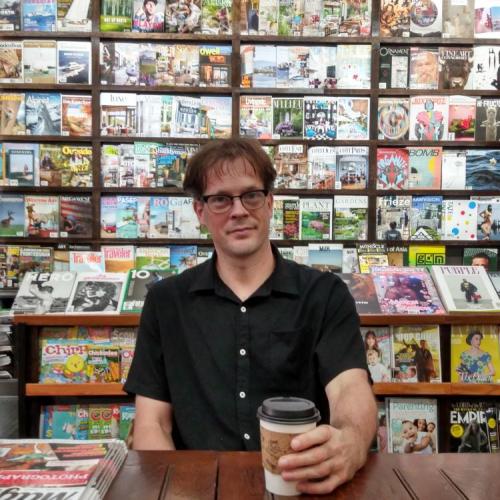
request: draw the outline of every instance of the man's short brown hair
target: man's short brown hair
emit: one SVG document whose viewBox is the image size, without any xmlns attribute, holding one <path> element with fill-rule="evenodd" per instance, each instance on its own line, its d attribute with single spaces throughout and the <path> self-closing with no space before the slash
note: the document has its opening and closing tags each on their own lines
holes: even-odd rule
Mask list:
<svg viewBox="0 0 500 500">
<path fill-rule="evenodd" d="M 276 174 L 272 161 L 263 149 L 258 141 L 253 139 L 233 138 L 225 140 L 210 141 L 205 145 L 189 160 L 183 184 L 184 190 L 198 200 L 204 193 L 206 187 L 208 174 L 213 171 L 217 175 L 224 176 L 226 164 L 242 158 L 254 171 L 264 184 L 264 189 L 272 190 Z"/>
</svg>

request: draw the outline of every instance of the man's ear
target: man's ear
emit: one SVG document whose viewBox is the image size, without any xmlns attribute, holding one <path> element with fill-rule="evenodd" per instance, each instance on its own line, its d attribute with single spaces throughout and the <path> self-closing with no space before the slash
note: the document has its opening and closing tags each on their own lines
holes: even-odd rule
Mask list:
<svg viewBox="0 0 500 500">
<path fill-rule="evenodd" d="M 199 221 L 201 224 L 205 224 L 204 204 L 203 201 L 197 199 L 193 199 L 193 208 L 197 216 Z"/>
</svg>

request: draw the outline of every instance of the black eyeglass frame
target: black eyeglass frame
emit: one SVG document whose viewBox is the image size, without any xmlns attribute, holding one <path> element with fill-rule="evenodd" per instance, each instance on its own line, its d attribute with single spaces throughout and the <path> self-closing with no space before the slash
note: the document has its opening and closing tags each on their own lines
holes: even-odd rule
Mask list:
<svg viewBox="0 0 500 500">
<path fill-rule="evenodd" d="M 222 194 L 205 195 L 200 197 L 203 202 L 207 204 L 207 206 L 211 212 L 220 214 L 229 211 L 232 207 L 234 203 L 234 198 L 239 198 L 241 203 L 246 210 L 257 210 L 263 207 L 265 203 L 265 199 L 270 192 L 270 190 L 266 189 L 253 189 L 253 190 L 242 193 L 239 195 L 234 195 L 234 196 Z M 260 193 L 264 194 L 261 205 L 257 207 L 247 207 L 245 201 L 245 196 L 253 193 Z M 210 206 L 209 199 L 216 198 L 225 198 L 231 201 L 225 209 L 219 211 L 214 209 Z"/>
</svg>

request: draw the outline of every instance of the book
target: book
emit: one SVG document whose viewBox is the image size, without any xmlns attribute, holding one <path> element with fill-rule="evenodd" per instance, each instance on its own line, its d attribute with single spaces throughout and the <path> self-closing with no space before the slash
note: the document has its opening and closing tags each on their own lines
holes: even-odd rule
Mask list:
<svg viewBox="0 0 500 500">
<path fill-rule="evenodd" d="M 57 238 L 59 231 L 59 200 L 57 196 L 43 195 L 25 195 L 25 234 L 28 236 L 33 236 L 47 238 Z"/>
<path fill-rule="evenodd" d="M 451 330 L 451 383 L 499 383 L 500 379 L 500 364 L 499 339 L 498 326 L 494 325 L 452 325 Z"/>
<path fill-rule="evenodd" d="M 24 83 L 23 72 L 23 42 L 11 41 L 0 41 L 0 83 Z"/>
<path fill-rule="evenodd" d="M 23 135 L 26 133 L 25 112 L 25 93 L 8 93 L 6 94 L 0 94 L 0 133 L 6 135 Z"/>
<path fill-rule="evenodd" d="M 228 35 L 232 33 L 232 2 L 229 0 L 204 0 L 202 3 L 201 26 L 201 32 L 205 34 Z"/>
<path fill-rule="evenodd" d="M 481 265 L 488 271 L 497 271 L 498 255 L 498 248 L 465 247 L 463 253 L 463 260 L 462 264 L 466 266 L 475 265 Z"/>
<path fill-rule="evenodd" d="M 403 140 L 408 139 L 409 128 L 410 124 L 409 115 L 409 98 L 388 98 L 380 97 L 378 103 L 378 116 L 377 120 L 378 128 L 378 136 L 379 140 Z"/>
<path fill-rule="evenodd" d="M 443 196 L 413 196 L 412 201 L 412 210 L 410 218 L 411 235 L 410 240 L 433 240 L 438 241 L 441 239 L 442 209 Z"/>
<path fill-rule="evenodd" d="M 67 41 L 59 41 L 57 43 L 57 62 L 58 66 L 57 75 L 57 83 L 91 84 L 92 80 L 91 69 L 91 42 Z"/>
<path fill-rule="evenodd" d="M 273 100 L 271 96 L 254 96 L 240 95 L 240 119 L 239 132 L 241 136 L 246 137 L 260 139 L 271 139 L 273 127 Z"/>
<path fill-rule="evenodd" d="M 393 381 L 398 382 L 415 382 L 440 383 L 442 378 L 441 373 L 441 358 L 439 325 L 423 325 L 415 326 L 407 326 L 393 327 L 391 338 L 391 346 L 393 357 L 392 361 L 393 373 Z"/>
<path fill-rule="evenodd" d="M 347 273 L 342 269 L 343 272 L 338 274 L 347 286 L 355 301 L 358 314 L 380 314 L 380 308 L 378 302 L 375 288 L 371 274 L 362 274 L 358 272 L 351 273 Z"/>
<path fill-rule="evenodd" d="M 478 205 L 476 201 L 470 200 L 455 200 L 443 199 L 442 218 L 443 222 L 442 227 L 442 236 L 443 240 L 457 240 L 472 241 L 477 240 L 477 229 Z"/>
<path fill-rule="evenodd" d="M 335 189 L 366 189 L 369 172 L 369 162 L 368 147 L 364 146 L 341 146 L 336 148 L 336 164 Z"/>
<path fill-rule="evenodd" d="M 404 454 L 409 453 L 421 455 L 430 455 L 438 452 L 438 413 L 437 400 L 429 398 L 397 398 L 391 397 L 386 400 L 389 427 L 388 452 L 393 453 Z"/>
<path fill-rule="evenodd" d="M 410 68 L 409 83 L 411 89 L 438 89 L 439 62 L 441 61 L 439 49 L 430 47 L 411 47 L 410 52 Z"/>
<path fill-rule="evenodd" d="M 444 314 L 445 312 L 431 278 L 426 269 L 403 267 L 375 267 L 371 268 L 374 282 L 380 307 L 383 314 Z"/>
<path fill-rule="evenodd" d="M 430 189 L 439 190 L 441 186 L 441 175 L 442 153 L 442 148 L 438 147 L 407 147 L 409 159 L 409 178 L 408 185 L 409 189 Z"/>
<path fill-rule="evenodd" d="M 92 97 L 85 95 L 61 95 L 61 110 L 62 116 L 61 131 L 61 135 L 68 136 L 92 136 Z"/>
<path fill-rule="evenodd" d="M 26 114 L 26 133 L 32 135 L 61 135 L 61 94 L 54 92 L 26 92 L 25 98 Z"/>
<path fill-rule="evenodd" d="M 10 194 L 4 193 L 0 195 L 0 237 L 24 237 L 24 196 L 17 194 Z"/>
<path fill-rule="evenodd" d="M 101 251 L 69 251 L 69 270 L 77 272 L 92 272 L 101 273 L 105 272 L 105 268 L 104 257 Z"/>
<path fill-rule="evenodd" d="M 429 271 L 431 266 L 436 265 L 446 265 L 446 247 L 443 245 L 430 245 L 410 244 L 408 251 L 408 265 L 414 267 L 426 267 Z"/>
<path fill-rule="evenodd" d="M 19 31 L 21 27 L 21 4 L 20 0 L 0 0 L 0 31 L 4 32 L 9 31 Z"/>
<path fill-rule="evenodd" d="M 330 240 L 332 236 L 332 216 L 333 200 L 324 198 L 300 198 L 300 240 Z"/>
<path fill-rule="evenodd" d="M 493 142 L 500 141 L 500 99 L 496 99 L 478 98 L 476 102 L 476 118 L 475 139 L 478 141 L 482 141 Z"/>
<path fill-rule="evenodd" d="M 124 273 L 115 273 L 107 272 L 105 273 L 79 273 L 70 298 L 67 310 L 68 313 L 91 313 L 95 314 L 102 313 L 118 313 L 120 310 L 126 276 Z"/>
<path fill-rule="evenodd" d="M 386 37 L 390 38 L 395 37 L 408 37 L 410 34 L 410 4 L 408 2 L 401 4 L 396 0 L 381 0 L 380 23 L 380 33 L 381 37 Z"/>
<path fill-rule="evenodd" d="M 436 37 L 440 38 L 442 34 L 443 12 L 442 0 L 414 0 L 412 3 L 410 17 L 410 37 Z"/>
<path fill-rule="evenodd" d="M 337 140 L 369 140 L 369 122 L 368 118 L 370 113 L 370 102 L 369 98 L 359 97 L 339 97 L 337 108 Z"/>
<path fill-rule="evenodd" d="M 500 300 L 492 284 L 488 277 L 486 270 L 481 266 L 432 266 L 431 273 L 435 283 L 445 306 L 448 312 L 494 312 L 500 310 Z"/>
<path fill-rule="evenodd" d="M 378 240 L 405 240 L 410 238 L 410 227 L 411 208 L 412 196 L 390 196 L 377 197 L 376 220 L 376 232 Z"/>
<path fill-rule="evenodd" d="M 474 0 L 443 0 L 443 30 L 442 34 L 443 38 L 474 38 L 474 26 L 473 22 L 474 16 Z"/>
<path fill-rule="evenodd" d="M 133 4 L 133 0 L 125 0 L 121 1 L 117 4 L 112 0 L 102 0 L 100 7 L 101 7 L 100 14 L 100 31 L 123 32 L 131 31 L 132 24 Z"/>
<path fill-rule="evenodd" d="M 448 96 L 412 96 L 410 99 L 410 129 L 409 140 L 433 141 L 447 140 L 448 114 Z"/>
<path fill-rule="evenodd" d="M 321 244 L 310 244 L 308 246 L 308 260 L 307 262 L 309 266 L 322 272 L 331 272 L 336 273 L 342 270 L 343 247 L 342 244 L 333 244 L 329 243 Z"/>
<path fill-rule="evenodd" d="M 465 188 L 473 190 L 497 189 L 500 185 L 500 150 L 483 150 L 473 149 L 467 150 L 466 159 L 466 171 Z"/>
<path fill-rule="evenodd" d="M 456 96 L 454 95 L 449 97 L 449 118 L 448 127 L 449 133 L 448 135 L 450 140 L 463 141 L 474 141 L 476 122 L 476 97 L 460 96 Z"/>
<path fill-rule="evenodd" d="M 339 240 L 354 240 L 359 241 L 366 240 L 368 236 L 368 196 L 334 196 L 334 210 L 333 233 L 334 239 Z"/>
<path fill-rule="evenodd" d="M 303 102 L 303 98 L 296 98 L 282 97 L 276 98 L 272 97 L 273 117 L 273 138 L 303 137 L 303 123 L 304 117 Z"/>
<path fill-rule="evenodd" d="M 145 33 L 154 32 L 163 32 L 165 23 L 165 0 L 160 0 L 152 3 L 155 5 L 149 5 L 144 3 L 143 0 L 134 0 L 133 5 L 132 30 L 134 32 L 141 32 Z"/>
<path fill-rule="evenodd" d="M 31 31 L 52 32 L 56 31 L 56 12 L 57 4 L 55 0 L 22 0 L 22 29 L 25 31 Z"/>
<path fill-rule="evenodd" d="M 63 272 L 41 273 L 28 272 L 25 275 L 12 306 L 12 311 L 16 314 L 35 314 L 58 313 L 64 313 L 71 293 L 76 276 L 76 274 L 71 272 Z"/>
<path fill-rule="evenodd" d="M 382 89 L 408 88 L 409 74 L 409 47 L 399 46 L 382 46 L 379 50 L 379 88 Z"/>
<path fill-rule="evenodd" d="M 59 225 L 61 238 L 67 237 L 78 238 L 92 238 L 92 232 L 93 215 L 92 206 L 92 198 L 88 195 L 61 195 L 59 202 L 59 214 L 60 218 Z"/>
<path fill-rule="evenodd" d="M 439 47 L 439 89 L 472 89 L 472 75 L 474 56 L 473 48 L 456 47 Z"/>
<path fill-rule="evenodd" d="M 57 0 L 57 31 L 72 32 L 89 32 L 92 30 L 91 11 L 92 4 L 90 0 Z"/>
<path fill-rule="evenodd" d="M 57 42 L 54 40 L 23 40 L 23 54 L 24 78 L 24 83 L 56 84 L 57 70 Z"/>
<path fill-rule="evenodd" d="M 140 313 L 144 305 L 144 301 L 151 286 L 165 278 L 175 274 L 175 271 L 167 270 L 161 270 L 133 269 L 128 272 L 123 301 L 121 308 L 121 313 Z"/>
<path fill-rule="evenodd" d="M 105 264 L 106 273 L 125 273 L 134 267 L 135 257 L 135 248 L 133 245 L 111 246 L 105 245 L 101 245 L 101 251 L 103 252 Z"/>
</svg>

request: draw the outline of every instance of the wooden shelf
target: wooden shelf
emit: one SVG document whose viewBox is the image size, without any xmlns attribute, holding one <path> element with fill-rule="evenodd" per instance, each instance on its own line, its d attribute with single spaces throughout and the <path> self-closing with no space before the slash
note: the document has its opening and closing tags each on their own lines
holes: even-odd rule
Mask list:
<svg viewBox="0 0 500 500">
<path fill-rule="evenodd" d="M 382 396 L 413 396 L 436 395 L 434 396 L 443 395 L 449 395 L 451 392 L 450 386 L 453 384 L 447 383 L 401 383 L 389 382 L 387 383 L 374 383 L 372 388 L 375 395 Z M 498 386 L 499 392 L 500 395 L 500 386 Z"/>
<path fill-rule="evenodd" d="M 46 396 L 121 396 L 128 394 L 122 389 L 122 383 L 97 383 L 75 384 L 48 384 L 28 383 L 26 386 L 26 396 L 33 396 L 37 397 Z"/>
<path fill-rule="evenodd" d="M 90 92 L 92 89 L 92 85 L 88 84 L 73 84 L 69 83 L 65 84 L 59 84 L 55 83 L 51 84 L 31 83 L 10 83 L 8 84 L 0 84 L 0 90 L 6 90 L 13 91 L 24 90 L 47 91 L 60 91 L 63 93 L 69 92 L 72 93 L 77 91 L 79 92 L 83 91 Z"/>
<path fill-rule="evenodd" d="M 182 86 L 169 85 L 155 86 L 110 85 L 102 84 L 98 86 L 98 90 L 102 92 L 131 92 L 145 94 L 151 94 L 155 93 L 166 94 L 177 93 L 184 94 L 200 94 L 204 95 L 209 94 L 232 94 L 232 88 L 227 86 L 223 87 Z"/>
<path fill-rule="evenodd" d="M 100 315 L 68 314 L 47 314 L 45 315 L 17 315 L 12 318 L 13 324 L 23 324 L 31 326 L 72 326 L 76 325 L 87 326 L 100 326 L 104 325 L 109 326 L 139 326 L 139 314 L 126 314 L 116 315 L 106 314 Z"/>
</svg>

